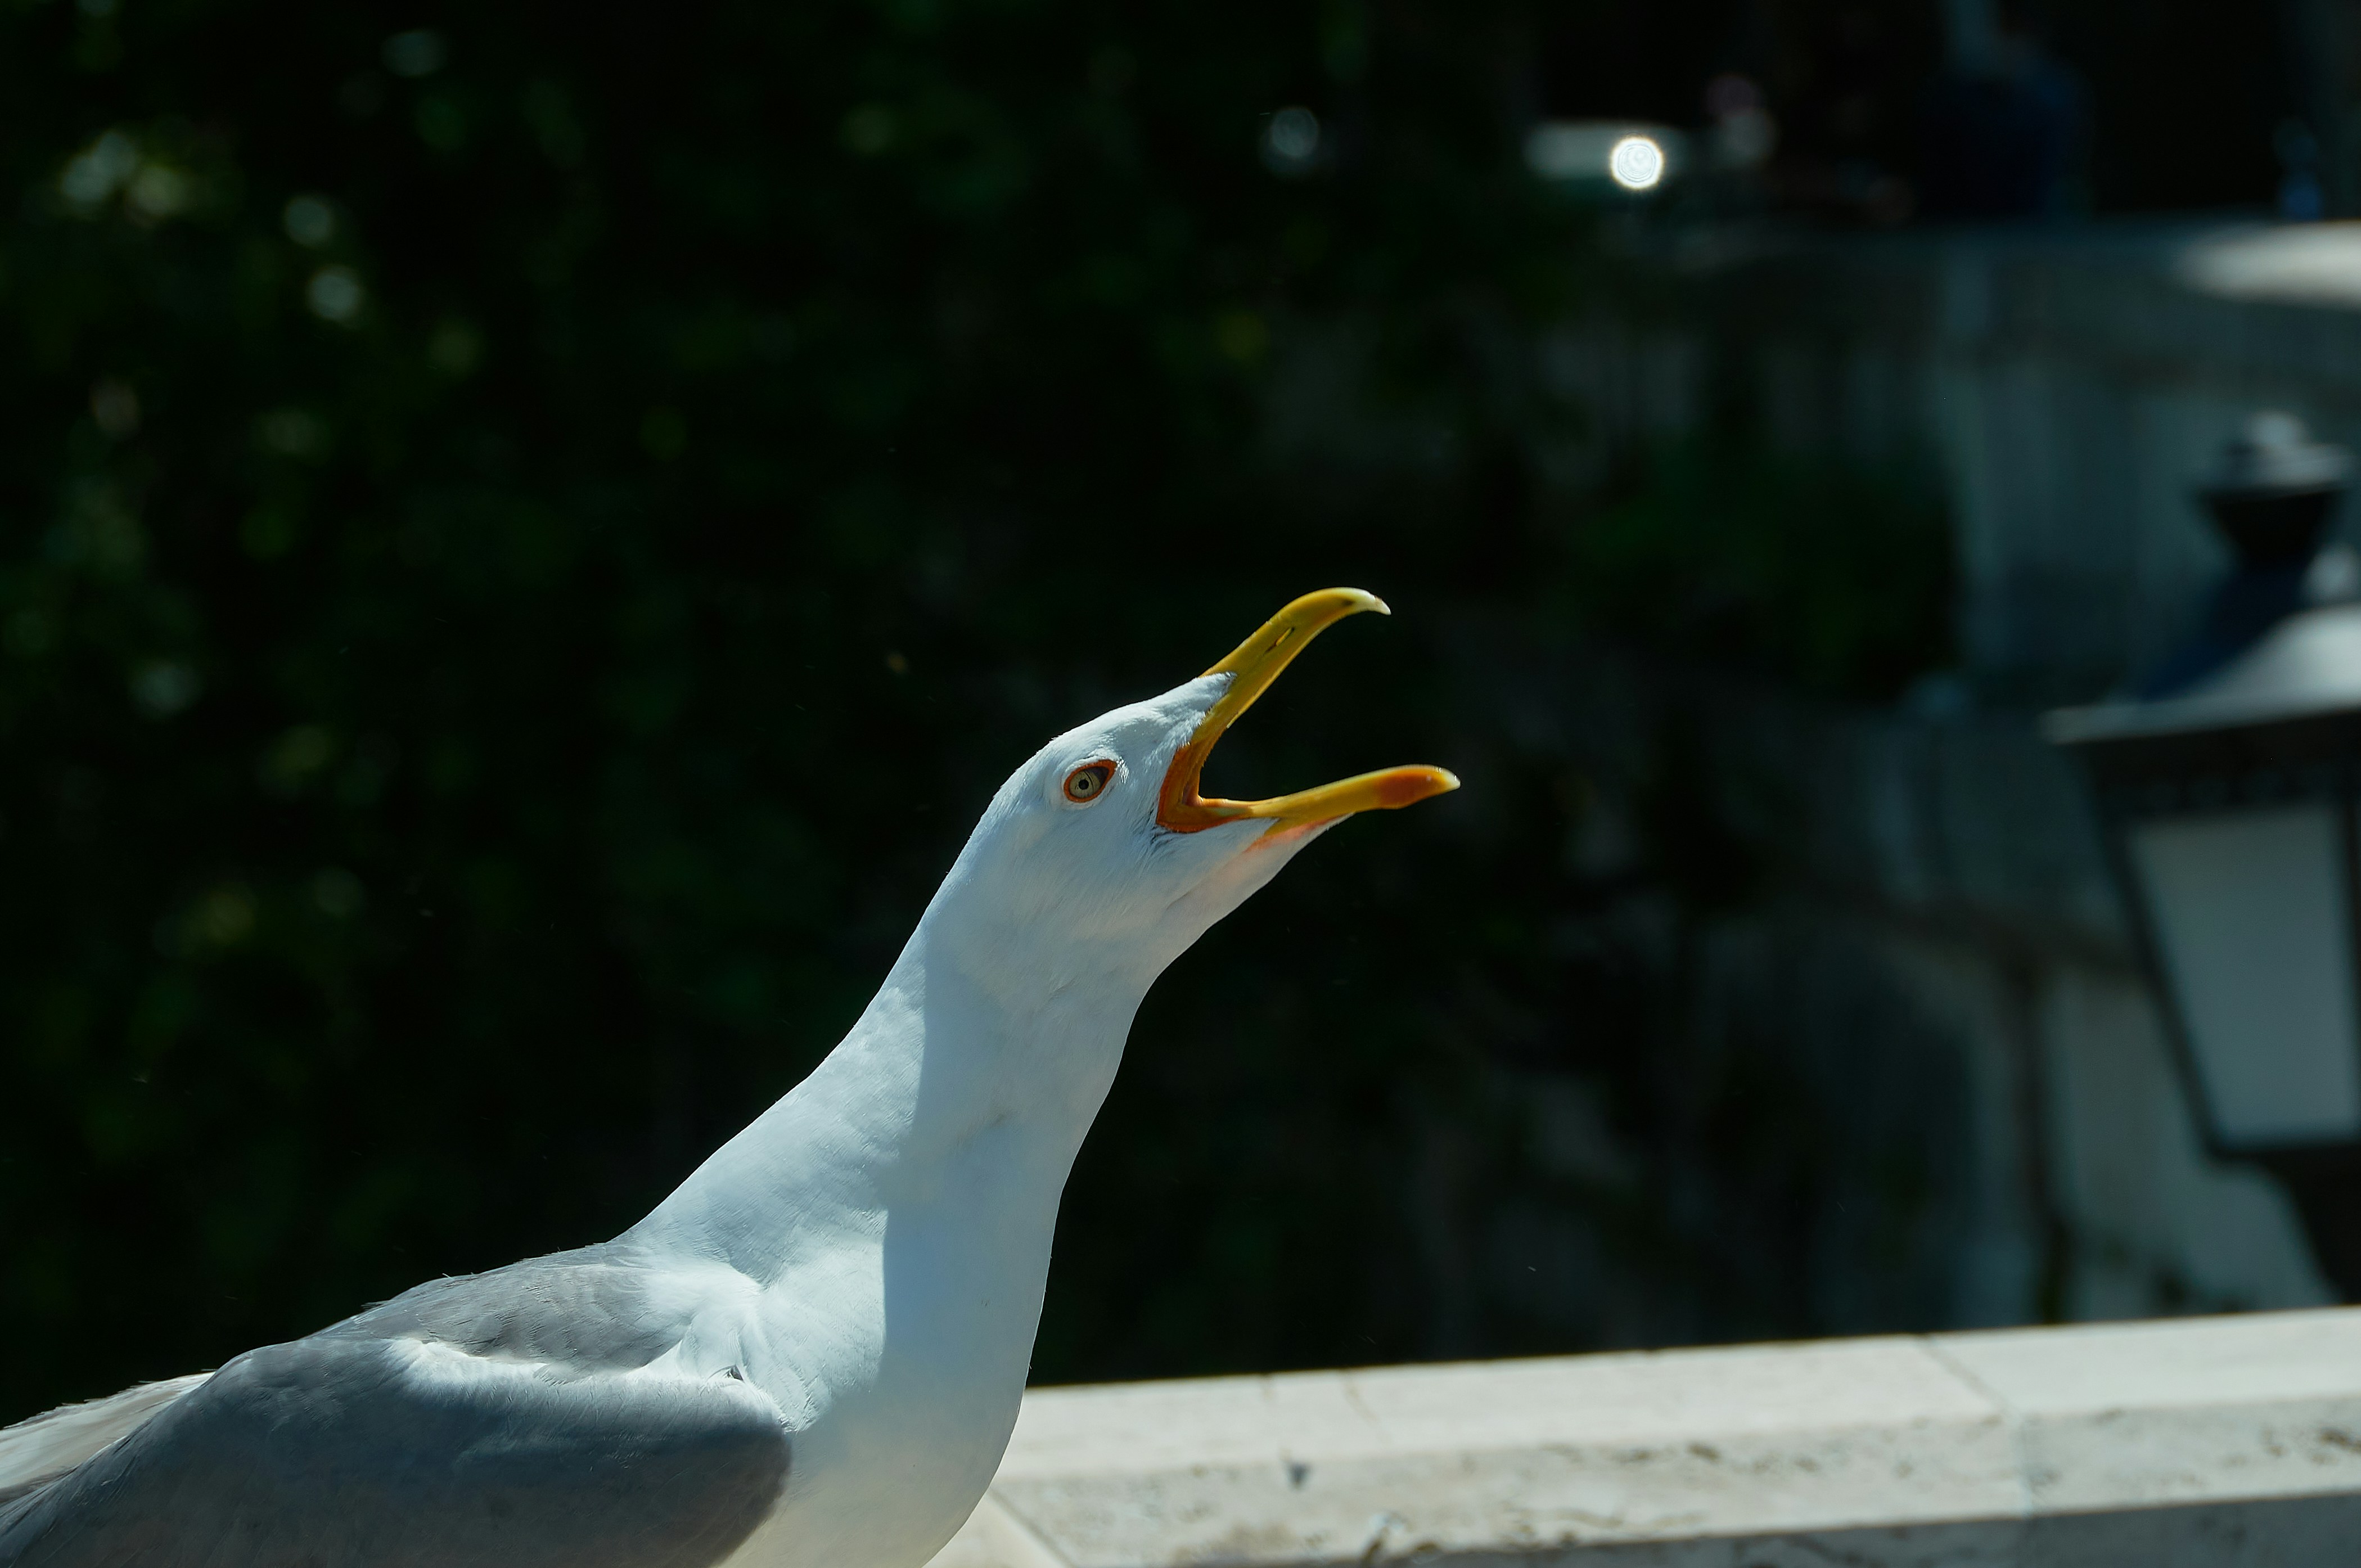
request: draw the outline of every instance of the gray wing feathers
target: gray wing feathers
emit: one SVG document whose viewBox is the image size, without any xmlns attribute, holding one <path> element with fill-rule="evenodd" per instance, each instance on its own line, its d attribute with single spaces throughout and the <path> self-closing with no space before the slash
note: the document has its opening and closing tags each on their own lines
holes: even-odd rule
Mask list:
<svg viewBox="0 0 2361 1568">
<path fill-rule="evenodd" d="M 555 1257 L 465 1279 L 436 1281 L 310 1338 L 243 1354 L 60 1479 L 0 1508 L 0 1568 L 704 1568 L 728 1555 L 768 1515 L 786 1484 L 791 1454 L 783 1416 L 768 1398 L 735 1377 L 668 1376 L 642 1371 L 658 1333 L 635 1313 L 633 1270 L 622 1260 L 592 1257 L 585 1273 Z"/>
<path fill-rule="evenodd" d="M 108 1398 L 59 1408 L 0 1430 L 0 1505 L 5 1504 L 73 1469 L 104 1448 L 138 1428 L 166 1406 L 205 1380 L 206 1373 L 141 1385 Z"/>
<path fill-rule="evenodd" d="M 633 1250 L 609 1243 L 525 1261 L 483 1274 L 432 1280 L 323 1332 L 324 1337 L 411 1337 L 434 1340 L 479 1354 L 560 1361 L 585 1371 L 643 1366 L 675 1343 L 678 1325 L 651 1305 L 647 1271 Z"/>
</svg>

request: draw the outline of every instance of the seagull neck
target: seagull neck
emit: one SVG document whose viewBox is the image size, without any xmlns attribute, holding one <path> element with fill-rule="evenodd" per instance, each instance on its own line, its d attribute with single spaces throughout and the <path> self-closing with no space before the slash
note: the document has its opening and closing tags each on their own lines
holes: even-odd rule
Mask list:
<svg viewBox="0 0 2361 1568">
<path fill-rule="evenodd" d="M 943 920 L 940 906 L 929 910 L 860 1020 L 815 1071 L 709 1158 L 635 1231 L 647 1239 L 718 1254 L 754 1277 L 774 1277 L 816 1247 L 829 1247 L 849 1230 L 868 1231 L 901 1210 L 953 1201 L 981 1181 L 1040 1212 L 1043 1225 L 1052 1224 L 1063 1180 L 1112 1082 L 1131 1023 L 1153 974 L 1082 973 L 1025 951 L 1022 932 L 994 931 L 990 963 L 976 962 L 978 944 Z"/>
</svg>

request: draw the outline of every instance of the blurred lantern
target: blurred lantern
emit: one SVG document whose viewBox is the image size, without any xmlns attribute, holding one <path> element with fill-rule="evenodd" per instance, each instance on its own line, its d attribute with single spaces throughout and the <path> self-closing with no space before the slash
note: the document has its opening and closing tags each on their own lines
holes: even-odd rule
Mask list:
<svg viewBox="0 0 2361 1568">
<path fill-rule="evenodd" d="M 2049 715 L 2046 732 L 2080 759 L 2090 779 L 2133 931 L 2158 990 L 2207 1144 L 2217 1155 L 2255 1159 L 2285 1179 L 2301 1211 L 2323 1267 L 2349 1300 L 2361 1294 L 2361 565 L 2348 547 L 2321 543 L 2325 525 L 2349 482 L 2353 460 L 2344 449 L 2314 442 L 2292 415 L 2254 415 L 2199 495 L 2238 559 L 2199 630 L 2132 697 Z"/>
</svg>

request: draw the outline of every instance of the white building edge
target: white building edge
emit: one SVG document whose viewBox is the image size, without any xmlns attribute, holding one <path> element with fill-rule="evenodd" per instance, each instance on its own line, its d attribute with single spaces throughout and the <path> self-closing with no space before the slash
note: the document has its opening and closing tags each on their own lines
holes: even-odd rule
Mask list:
<svg viewBox="0 0 2361 1568">
<path fill-rule="evenodd" d="M 1784 1568 L 1831 1564 L 1933 1568 L 2354 1564 L 2361 1560 L 2361 1310 L 2318 1310 L 2214 1318 L 1034 1390 L 990 1495 L 933 1568 L 1163 1568 L 1179 1564 L 1609 1563 L 1662 1568 Z"/>
</svg>

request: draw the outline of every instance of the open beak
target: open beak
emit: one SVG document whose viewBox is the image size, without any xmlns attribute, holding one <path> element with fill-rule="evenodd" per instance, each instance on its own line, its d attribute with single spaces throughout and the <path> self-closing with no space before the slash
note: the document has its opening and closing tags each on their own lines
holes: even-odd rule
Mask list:
<svg viewBox="0 0 2361 1568">
<path fill-rule="evenodd" d="M 1343 618 L 1365 610 L 1391 613 L 1380 599 L 1359 589 L 1334 588 L 1308 594 L 1290 603 L 1231 654 L 1204 674 L 1231 675 L 1232 682 L 1170 764 L 1159 792 L 1158 824 L 1172 831 L 1191 832 L 1241 818 L 1269 819 L 1277 826 L 1307 828 L 1366 810 L 1398 808 L 1459 787 L 1458 778 L 1444 769 L 1428 766 L 1396 767 L 1265 800 L 1245 802 L 1202 797 L 1198 787 L 1204 762 L 1220 738 L 1320 631 Z"/>
</svg>

